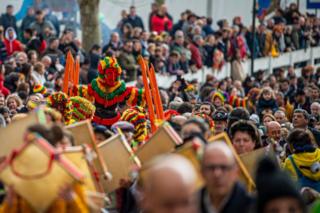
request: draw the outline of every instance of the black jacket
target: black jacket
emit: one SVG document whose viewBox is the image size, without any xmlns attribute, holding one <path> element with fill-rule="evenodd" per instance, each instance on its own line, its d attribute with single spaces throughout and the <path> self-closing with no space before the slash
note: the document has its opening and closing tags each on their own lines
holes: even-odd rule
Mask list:
<svg viewBox="0 0 320 213">
<path fill-rule="evenodd" d="M 137 15 L 133 17 L 131 16 L 130 16 L 123 22 L 125 23 L 129 23 L 133 28 L 138 27 L 140 27 L 143 31 L 144 29 L 144 25 L 142 19 L 138 16 Z"/>
<path fill-rule="evenodd" d="M 226 203 L 219 213 L 247 213 L 251 211 L 253 204 L 253 199 L 246 191 L 243 187 L 243 186 L 238 183 L 236 183 L 234 187 L 231 195 Z M 199 212 L 204 213 L 209 213 L 208 206 L 207 207 L 204 201 L 205 195 L 207 192 L 206 188 L 202 188 L 199 193 Z"/>
<path fill-rule="evenodd" d="M 4 30 L 5 32 L 8 27 L 13 27 L 18 35 L 18 28 L 17 30 L 16 20 L 15 16 L 8 15 L 6 12 L 4 15 L 3 13 L 0 19 L 0 26 L 1 24 L 4 28 Z"/>
</svg>

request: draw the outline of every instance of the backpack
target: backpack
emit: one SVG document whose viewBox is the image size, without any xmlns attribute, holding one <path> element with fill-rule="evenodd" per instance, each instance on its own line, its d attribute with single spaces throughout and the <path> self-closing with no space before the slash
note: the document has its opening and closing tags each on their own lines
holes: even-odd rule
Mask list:
<svg viewBox="0 0 320 213">
<path fill-rule="evenodd" d="M 294 168 L 294 169 L 298 176 L 298 183 L 301 188 L 304 187 L 309 187 L 317 191 L 318 192 L 320 192 L 320 181 L 316 181 L 309 178 L 303 175 L 295 163 L 293 158 L 291 154 L 289 157 L 289 158 Z"/>
</svg>

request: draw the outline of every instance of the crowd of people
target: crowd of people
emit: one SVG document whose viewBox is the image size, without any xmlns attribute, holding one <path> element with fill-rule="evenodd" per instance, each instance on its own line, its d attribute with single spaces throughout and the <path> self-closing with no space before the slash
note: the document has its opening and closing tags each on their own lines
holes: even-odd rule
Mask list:
<svg viewBox="0 0 320 213">
<path fill-rule="evenodd" d="M 133 5 L 128 11 L 123 11 L 119 23 L 108 44 L 93 44 L 90 52 L 85 52 L 73 31 L 67 28 L 62 30 L 56 17 L 47 7 L 36 11 L 30 7 L 19 28 L 16 23 L 13 8 L 10 4 L 0 19 L 0 127 L 4 128 L 25 116 L 39 105 L 48 105 L 45 110 L 52 123 L 57 123 L 50 129 L 41 125 L 30 126 L 28 131 L 39 134 L 55 147 L 65 147 L 73 144 L 72 135 L 61 127 L 87 118 L 92 119 L 94 132 L 97 142 L 102 142 L 121 129 L 134 152 L 146 144 L 151 135 L 150 118 L 144 99 L 143 84 L 138 56 L 153 64 L 157 73 L 175 75 L 177 78 L 168 90 L 159 86 L 165 119 L 182 139 L 184 143 L 201 143 L 204 148 L 199 161 L 204 184 L 200 191 L 196 186 L 197 173 L 189 161 L 175 154 L 160 156 L 152 161 L 141 185 L 136 179 L 123 185 L 122 189 L 117 191 L 117 211 L 122 212 L 257 212 L 261 213 L 282 212 L 319 212 L 320 184 L 320 91 L 319 87 L 320 70 L 312 66 L 304 66 L 299 77 L 293 67 L 284 67 L 267 76 L 263 70 L 247 77 L 240 62 L 251 56 L 252 44 L 255 50 L 255 58 L 269 56 L 276 57 L 282 53 L 320 45 L 320 19 L 313 15 L 300 13 L 295 3 L 285 10 L 275 9 L 275 15 L 267 20 L 261 20 L 252 43 L 252 29 L 243 25 L 241 17 L 235 17 L 231 23 L 221 19 L 214 28 L 212 17 L 200 17 L 188 10 L 182 13 L 180 19 L 174 22 L 165 5 L 152 4 L 152 10 L 149 17 L 149 31 Z M 259 163 L 255 180 L 257 193 L 251 194 L 241 185 L 237 160 L 239 155 L 248 154 L 260 148 L 271 149 L 277 160 L 264 159 Z M 69 98 L 67 94 L 62 93 L 68 51 L 80 62 L 79 82 L 86 87 L 75 85 L 72 89 L 77 96 Z M 196 72 L 204 66 L 220 69 L 228 61 L 232 62 L 232 75 L 219 81 L 213 74 L 207 74 L 205 83 L 197 80 L 187 81 L 182 75 L 189 72 Z M 63 190 L 58 197 L 66 203 L 65 212 L 86 212 L 86 203 L 74 186 Z M 13 202 L 14 189 L 9 187 L 0 210 L 4 212 L 15 212 L 11 207 L 23 202 Z M 227 132 L 233 147 L 221 142 L 209 143 L 211 137 Z M 127 81 L 136 81 L 136 87 L 127 87 L 120 79 Z M 56 210 L 54 204 L 50 210 Z"/>
</svg>

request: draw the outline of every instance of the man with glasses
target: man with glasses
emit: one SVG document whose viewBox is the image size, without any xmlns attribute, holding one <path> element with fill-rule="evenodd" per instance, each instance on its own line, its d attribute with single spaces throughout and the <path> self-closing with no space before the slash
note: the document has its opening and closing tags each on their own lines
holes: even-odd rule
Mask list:
<svg viewBox="0 0 320 213">
<path fill-rule="evenodd" d="M 320 132 L 317 130 L 313 128 L 308 127 L 310 115 L 309 114 L 306 110 L 302 109 L 296 109 L 293 114 L 293 116 L 292 123 L 295 130 L 297 128 L 307 130 L 309 131 L 313 134 L 315 141 L 318 145 L 319 147 L 320 143 Z"/>
<path fill-rule="evenodd" d="M 226 213 L 235 213 L 233 212 L 241 213 L 248 212 L 252 204 L 252 199 L 245 190 L 238 182 L 238 173 L 239 173 L 235 158 L 232 151 L 225 142 L 216 142 L 208 145 L 205 149 L 201 163 L 202 176 L 203 176 L 205 183 L 205 187 L 201 189 L 198 195 L 199 197 L 198 204 L 199 212 L 206 213 L 213 213 L 217 212 Z"/>
</svg>

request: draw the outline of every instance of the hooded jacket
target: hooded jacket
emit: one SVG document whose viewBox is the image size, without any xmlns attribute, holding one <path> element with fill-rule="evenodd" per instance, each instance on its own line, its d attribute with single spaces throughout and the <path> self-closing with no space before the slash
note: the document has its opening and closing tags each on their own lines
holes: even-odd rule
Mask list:
<svg viewBox="0 0 320 213">
<path fill-rule="evenodd" d="M 262 111 L 266 109 L 271 109 L 274 113 L 277 109 L 278 111 L 278 106 L 275 100 L 275 99 L 266 100 L 262 98 L 261 97 L 258 101 L 256 108 L 258 116 L 259 115 L 261 115 Z"/>
<path fill-rule="evenodd" d="M 14 52 L 18 51 L 22 51 L 22 47 L 20 42 L 21 41 L 17 40 L 17 36 L 15 31 L 14 28 L 10 27 L 6 30 L 5 34 L 5 38 L 4 43 L 6 47 L 7 53 L 8 56 L 12 55 Z M 13 31 L 14 36 L 10 40 L 9 36 L 9 32 L 10 30 Z"/>
<path fill-rule="evenodd" d="M 0 76 L 0 93 L 2 93 L 5 97 L 9 95 L 10 93 L 9 89 L 7 89 L 4 85 L 4 77 L 1 73 Z"/>
<path fill-rule="evenodd" d="M 300 167 L 310 168 L 314 163 L 315 163 L 320 161 L 320 149 L 317 149 L 313 152 L 309 152 L 294 154 L 292 156 L 295 163 L 300 170 L 302 174 L 312 180 L 316 181 L 320 181 L 320 172 L 313 173 L 310 169 L 305 169 Z M 284 163 L 284 169 L 288 170 L 292 176 L 297 180 L 298 176 L 289 158 L 287 158 Z"/>
</svg>

